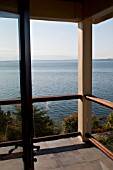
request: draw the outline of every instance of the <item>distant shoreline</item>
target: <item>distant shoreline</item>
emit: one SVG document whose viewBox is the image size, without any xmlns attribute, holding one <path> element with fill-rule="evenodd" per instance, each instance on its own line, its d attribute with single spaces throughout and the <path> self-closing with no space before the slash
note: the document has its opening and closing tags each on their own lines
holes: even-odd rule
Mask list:
<svg viewBox="0 0 113 170">
<path fill-rule="evenodd" d="M 47 62 L 52 61 L 62 61 L 60 62 L 65 61 L 78 61 L 78 59 L 60 59 L 62 60 L 58 59 L 59 60 L 55 59 L 56 60 L 52 59 L 54 60 L 50 59 L 46 60 L 48 59 L 45 60 L 35 59 L 30 61 L 45 61 L 43 62 L 49 61 Z M 92 59 L 92 61 L 113 61 L 113 58 L 107 58 L 105 59 Z M 16 62 L 20 60 L 18 60 L 0 60 L 0 62 Z"/>
<path fill-rule="evenodd" d="M 92 59 L 95 61 L 113 61 L 113 58 L 108 58 L 106 59 Z"/>
</svg>

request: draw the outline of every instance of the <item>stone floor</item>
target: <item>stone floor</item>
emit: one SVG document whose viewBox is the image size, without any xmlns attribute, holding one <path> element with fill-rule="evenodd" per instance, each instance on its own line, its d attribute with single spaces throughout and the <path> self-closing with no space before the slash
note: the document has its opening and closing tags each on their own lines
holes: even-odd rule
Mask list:
<svg viewBox="0 0 113 170">
<path fill-rule="evenodd" d="M 39 144 L 41 148 L 40 150 L 35 158 L 37 158 L 37 162 L 35 164 L 35 170 L 113 170 L 113 161 L 109 158 L 102 152 L 91 144 L 86 144 L 82 142 L 81 141 L 77 136 L 76 138 L 60 139 L 60 140 L 45 142 L 38 143 L 38 146 Z M 6 153 L 8 153 L 7 152 L 9 148 L 0 148 L 0 170 L 23 170 L 23 165 L 22 160 L 21 158 L 15 159 L 13 158 L 8 160 L 4 160 L 2 159 L 1 154 Z M 18 152 L 20 150 L 18 147 Z M 16 153 L 17 151 L 17 150 L 15 151 Z"/>
</svg>

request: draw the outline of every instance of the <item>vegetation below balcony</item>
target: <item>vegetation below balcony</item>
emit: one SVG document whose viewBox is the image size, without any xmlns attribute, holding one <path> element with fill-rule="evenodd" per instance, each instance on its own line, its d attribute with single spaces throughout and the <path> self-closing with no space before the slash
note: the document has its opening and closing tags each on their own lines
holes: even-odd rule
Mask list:
<svg viewBox="0 0 113 170">
<path fill-rule="evenodd" d="M 22 139 L 22 125 L 21 114 L 21 110 L 20 105 L 16 105 L 14 111 L 6 111 L 8 112 L 3 111 L 0 107 L 0 142 L 10 141 L 14 140 L 18 140 Z M 59 129 L 55 122 L 53 122 L 51 118 L 48 116 L 47 111 L 42 109 L 38 109 L 37 107 L 33 107 L 34 126 L 35 137 L 39 137 L 44 136 L 56 134 L 60 133 L 59 130 Z"/>
<path fill-rule="evenodd" d="M 105 116 L 100 116 L 92 115 L 92 133 L 94 137 L 109 149 L 112 151 L 113 151 L 113 113 L 109 114 L 106 118 Z M 77 131 L 78 123 L 78 115 L 74 113 L 74 114 L 71 115 L 66 118 L 63 119 L 63 133 L 69 133 L 67 132 Z"/>
<path fill-rule="evenodd" d="M 78 115 L 75 113 L 74 113 L 66 118 L 65 117 L 62 121 L 62 127 L 60 127 L 48 116 L 48 112 L 46 110 L 40 109 L 36 107 L 33 107 L 34 123 L 34 132 L 35 132 L 34 136 L 37 137 L 52 135 L 55 135 L 61 133 L 77 132 L 78 130 Z M 3 111 L 0 107 L 0 142 L 15 140 L 18 140 L 22 138 L 21 112 L 20 105 L 16 105 L 14 111 L 6 111 L 8 112 Z M 106 117 L 104 116 L 100 116 L 92 115 L 92 133 L 95 138 L 106 146 L 111 150 L 113 151 L 113 112 Z"/>
</svg>

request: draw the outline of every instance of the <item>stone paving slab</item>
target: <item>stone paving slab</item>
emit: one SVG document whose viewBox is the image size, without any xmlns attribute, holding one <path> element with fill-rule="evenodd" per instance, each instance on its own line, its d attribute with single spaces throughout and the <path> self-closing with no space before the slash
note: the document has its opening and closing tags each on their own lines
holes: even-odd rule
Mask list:
<svg viewBox="0 0 113 170">
<path fill-rule="evenodd" d="M 46 158 L 48 161 L 49 162 L 47 166 L 45 166 L 45 169 L 43 167 L 43 166 L 38 165 L 38 169 L 41 170 L 50 170 L 48 169 L 59 170 L 113 170 L 113 161 L 109 158 L 102 152 L 97 148 L 88 144 L 83 143 L 78 137 L 74 138 L 64 139 L 59 140 L 46 142 L 47 148 L 40 150 L 39 154 L 37 157 L 37 159 L 41 156 L 40 162 L 42 158 L 42 162 L 43 160 L 43 156 L 46 155 Z M 54 159 L 56 162 L 52 168 L 53 162 L 53 160 L 48 160 L 48 157 L 49 153 L 54 155 Z M 35 168 L 37 169 L 36 166 L 35 164 Z M 38 163 L 37 161 L 36 165 Z M 41 146 L 41 143 L 40 144 Z"/>
<path fill-rule="evenodd" d="M 13 159 L 10 160 L 0 161 L 0 170 L 24 170 L 23 163 L 22 159 L 14 159 L 12 160 Z"/>
<path fill-rule="evenodd" d="M 37 162 L 35 164 L 35 170 L 113 170 L 113 161 L 97 148 L 92 145 L 81 142 L 80 138 L 78 137 L 74 138 L 62 139 L 58 140 L 45 142 L 36 143 L 35 145 L 39 145 L 40 146 L 40 150 L 37 155 L 36 158 L 37 158 Z M 23 170 L 23 162 L 21 158 L 17 158 L 19 159 L 1 160 L 0 161 L 0 170 Z M 8 153 L 9 147 L 5 148 L 0 148 L 0 154 L 4 154 Z M 18 147 L 18 150 L 15 150 L 15 152 L 20 151 Z"/>
<path fill-rule="evenodd" d="M 102 169 L 107 170 L 111 169 L 107 167 L 103 162 L 104 161 L 96 160 L 94 161 L 92 161 L 91 164 L 92 164 L 94 169 L 97 170 L 95 169 L 100 170 L 104 170 Z"/>
</svg>

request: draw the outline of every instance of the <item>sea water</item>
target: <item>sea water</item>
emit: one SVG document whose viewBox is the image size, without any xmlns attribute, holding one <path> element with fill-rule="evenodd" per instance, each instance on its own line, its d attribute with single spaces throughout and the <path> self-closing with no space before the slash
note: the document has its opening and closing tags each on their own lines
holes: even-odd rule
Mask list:
<svg viewBox="0 0 113 170">
<path fill-rule="evenodd" d="M 38 61 L 32 61 L 32 95 L 33 97 L 42 96 L 55 95 L 74 94 L 78 94 L 78 64 L 77 60 L 50 60 L 46 61 L 46 60 L 41 61 L 37 60 Z M 92 76 L 92 91 L 93 95 L 112 101 L 113 101 L 113 60 L 93 60 Z M 19 62 L 17 61 L 0 61 L 0 99 L 15 98 L 20 97 L 20 83 Z M 35 104 L 38 108 L 42 108 L 43 109 L 48 110 L 48 114 L 55 120 L 60 120 L 65 117 L 73 113 L 77 113 L 78 111 L 78 101 L 76 100 L 69 100 L 67 101 L 62 101 L 46 102 Z M 97 104 L 93 104 L 92 114 L 93 113 L 97 115 L 107 115 L 113 111 Z"/>
</svg>

